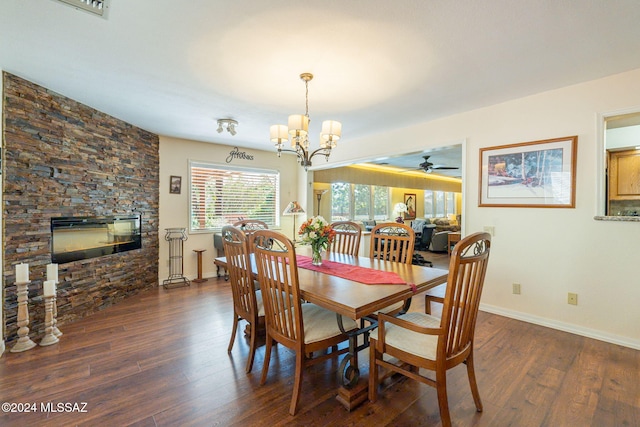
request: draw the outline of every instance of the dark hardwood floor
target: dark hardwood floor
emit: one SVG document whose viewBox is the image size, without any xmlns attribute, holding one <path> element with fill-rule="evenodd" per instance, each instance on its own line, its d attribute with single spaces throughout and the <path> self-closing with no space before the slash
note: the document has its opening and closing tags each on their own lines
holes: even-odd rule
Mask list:
<svg viewBox="0 0 640 427">
<path fill-rule="evenodd" d="M 210 279 L 204 283 L 168 290 L 161 288 L 143 293 L 93 316 L 60 327 L 64 334 L 58 344 L 17 354 L 7 351 L 0 359 L 0 401 L 20 404 L 36 404 L 33 413 L 0 413 L 0 426 L 130 425 L 143 426 L 272 426 L 293 425 L 316 426 L 402 426 L 441 425 L 435 389 L 412 381 L 394 378 L 383 386 L 376 404 L 365 403 L 349 414 L 336 400 L 338 361 L 332 360 L 306 370 L 298 416 L 288 415 L 294 365 L 293 352 L 276 346 L 267 383 L 259 385 L 265 346 L 258 348 L 253 373 L 244 373 L 248 342 L 240 332 L 231 355 L 226 352 L 232 321 L 231 292 L 223 279 Z M 640 352 L 486 313 L 480 312 L 476 337 L 476 370 L 485 412 L 477 413 L 470 392 L 465 370 L 462 366 L 451 371 L 448 376 L 449 400 L 454 426 L 640 426 Z M 70 403 L 69 408 L 87 412 L 43 412 L 42 404 Z M 367 375 L 368 353 L 361 352 L 360 365 L 363 375 Z M 424 299 L 416 296 L 411 310 L 424 310 Z"/>
</svg>

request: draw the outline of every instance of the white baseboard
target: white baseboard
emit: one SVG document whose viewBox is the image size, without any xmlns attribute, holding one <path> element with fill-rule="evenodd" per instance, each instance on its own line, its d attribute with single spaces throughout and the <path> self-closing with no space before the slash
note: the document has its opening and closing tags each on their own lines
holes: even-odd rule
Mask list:
<svg viewBox="0 0 640 427">
<path fill-rule="evenodd" d="M 640 340 L 636 340 L 604 332 L 567 323 L 506 309 L 499 307 L 481 303 L 479 308 L 483 311 L 507 317 L 550 328 L 602 341 L 635 349 L 640 351 Z"/>
<path fill-rule="evenodd" d="M 2 356 L 5 350 L 5 344 L 4 340 L 0 340 L 0 357 Z"/>
</svg>

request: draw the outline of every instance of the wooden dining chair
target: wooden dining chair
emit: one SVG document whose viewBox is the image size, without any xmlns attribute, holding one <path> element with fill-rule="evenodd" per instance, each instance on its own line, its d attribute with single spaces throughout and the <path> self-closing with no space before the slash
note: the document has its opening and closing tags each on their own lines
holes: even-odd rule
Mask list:
<svg viewBox="0 0 640 427">
<path fill-rule="evenodd" d="M 376 259 L 387 260 L 401 263 L 412 264 L 415 244 L 415 232 L 410 226 L 400 223 L 379 223 L 371 230 L 370 245 L 370 259 Z M 382 310 L 379 312 L 390 314 L 396 314 L 400 313 L 406 303 L 401 301 Z M 371 317 L 375 318 L 378 312 Z"/>
<path fill-rule="evenodd" d="M 409 264 L 412 263 L 415 241 L 415 233 L 411 227 L 405 224 L 391 222 L 378 224 L 371 230 L 370 251 L 370 258 L 375 259 L 380 259 Z"/>
<path fill-rule="evenodd" d="M 234 319 L 232 333 L 228 348 L 228 353 L 232 351 L 239 322 L 242 318 L 249 323 L 250 333 L 250 350 L 245 372 L 249 373 L 252 369 L 256 348 L 258 330 L 264 329 L 264 309 L 261 292 L 256 291 L 254 278 L 252 277 L 249 242 L 245 233 L 237 227 L 229 226 L 224 226 L 221 231 L 225 254 L 227 261 L 227 270 L 232 291 L 233 301 L 233 311 Z"/>
<path fill-rule="evenodd" d="M 441 418 L 443 426 L 452 426 L 448 404 L 446 374 L 448 370 L 462 363 L 466 364 L 469 381 L 476 408 L 479 413 L 483 409 L 476 381 L 473 358 L 474 335 L 478 309 L 490 251 L 491 237 L 489 233 L 475 233 L 461 240 L 454 248 L 449 266 L 448 280 L 440 319 L 424 313 L 412 312 L 396 317 L 380 314 L 378 318 L 378 329 L 373 331 L 370 336 L 370 358 L 369 399 L 373 402 L 377 400 L 379 366 L 432 386 L 436 388 Z M 436 378 L 420 375 L 419 368 L 434 371 Z M 391 363 L 387 357 L 395 358 L 399 363 Z"/>
<path fill-rule="evenodd" d="M 331 226 L 336 233 L 332 242 L 329 246 L 329 252 L 346 254 L 354 256 L 358 256 L 360 245 L 362 230 L 360 226 L 356 223 L 351 221 L 338 221 L 331 223 Z"/>
<path fill-rule="evenodd" d="M 261 383 L 266 383 L 273 343 L 275 341 L 296 352 L 295 379 L 289 411 L 291 415 L 295 415 L 300 397 L 304 368 L 346 352 L 348 347 L 335 351 L 328 352 L 312 358 L 314 352 L 331 348 L 348 339 L 347 335 L 340 331 L 336 313 L 310 303 L 301 303 L 301 294 L 299 286 L 295 249 L 292 242 L 283 234 L 268 230 L 260 230 L 253 233 L 254 253 L 263 299 L 265 305 L 266 339 L 266 348 Z M 344 331 L 356 328 L 357 324 L 352 319 L 343 319 Z"/>
<path fill-rule="evenodd" d="M 268 224 L 263 221 L 254 219 L 246 219 L 237 221 L 232 225 L 239 228 L 247 234 L 251 234 L 257 230 L 268 229 Z"/>
</svg>

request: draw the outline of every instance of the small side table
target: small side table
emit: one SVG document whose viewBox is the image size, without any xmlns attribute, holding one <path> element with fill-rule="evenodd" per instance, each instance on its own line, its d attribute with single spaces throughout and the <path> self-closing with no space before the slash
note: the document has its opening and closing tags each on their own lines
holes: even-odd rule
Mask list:
<svg viewBox="0 0 640 427">
<path fill-rule="evenodd" d="M 197 278 L 192 280 L 195 283 L 199 283 L 207 281 L 207 279 L 203 279 L 202 274 L 202 253 L 206 251 L 206 249 L 194 249 L 193 251 L 197 253 L 197 271 L 198 273 Z"/>
<path fill-rule="evenodd" d="M 461 237 L 461 233 L 459 232 L 452 232 L 448 234 L 448 242 L 447 246 L 448 256 L 450 256 L 453 245 L 459 241 L 460 241 Z"/>
</svg>

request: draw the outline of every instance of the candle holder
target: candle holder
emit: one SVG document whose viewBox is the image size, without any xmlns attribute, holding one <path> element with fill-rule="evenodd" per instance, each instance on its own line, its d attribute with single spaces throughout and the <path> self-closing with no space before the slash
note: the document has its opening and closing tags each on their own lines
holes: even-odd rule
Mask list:
<svg viewBox="0 0 640 427">
<path fill-rule="evenodd" d="M 46 346 L 54 344 L 59 342 L 58 336 L 54 335 L 53 328 L 53 306 L 54 296 L 44 296 L 45 304 L 45 334 L 40 343 L 40 346 Z"/>
<path fill-rule="evenodd" d="M 29 338 L 29 330 L 28 293 L 28 285 L 30 281 L 16 283 L 17 291 L 18 310 L 17 319 L 17 324 L 19 328 L 17 334 L 19 338 L 14 346 L 11 348 L 10 352 L 22 352 L 30 349 L 36 346 L 36 343 Z"/>
<path fill-rule="evenodd" d="M 58 338 L 64 334 L 58 329 L 57 324 L 57 296 L 55 295 L 52 297 L 53 313 L 52 319 L 53 323 L 53 334 Z"/>
</svg>

